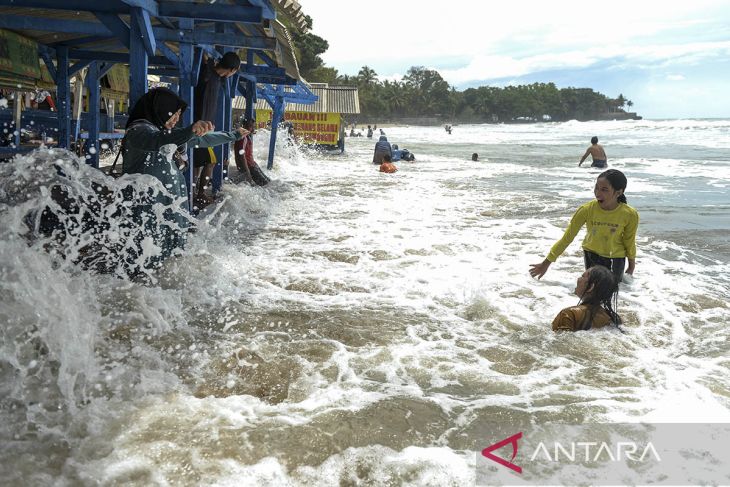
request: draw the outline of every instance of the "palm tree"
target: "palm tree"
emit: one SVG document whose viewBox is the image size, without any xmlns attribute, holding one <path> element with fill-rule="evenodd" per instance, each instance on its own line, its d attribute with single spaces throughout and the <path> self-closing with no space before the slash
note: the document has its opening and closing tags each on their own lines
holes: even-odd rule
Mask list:
<svg viewBox="0 0 730 487">
<path fill-rule="evenodd" d="M 357 78 L 363 85 L 367 86 L 373 83 L 377 80 L 377 74 L 374 70 L 367 66 L 363 66 L 358 73 Z"/>
<path fill-rule="evenodd" d="M 631 100 L 627 100 L 626 103 L 627 108 L 628 106 L 628 108 L 630 112 L 631 108 L 634 104 Z"/>
</svg>

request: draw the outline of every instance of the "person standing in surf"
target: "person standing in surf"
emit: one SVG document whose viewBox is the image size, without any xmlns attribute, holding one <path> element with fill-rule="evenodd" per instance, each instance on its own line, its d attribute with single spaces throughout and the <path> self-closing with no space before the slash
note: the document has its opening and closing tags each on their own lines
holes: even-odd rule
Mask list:
<svg viewBox="0 0 730 487">
<path fill-rule="evenodd" d="M 607 157 L 604 149 L 602 145 L 598 144 L 598 137 L 593 136 L 591 140 L 591 147 L 590 145 L 581 159 L 578 165 L 580 167 L 587 157 L 591 154 L 592 160 L 591 167 L 603 168 L 607 168 Z"/>
<path fill-rule="evenodd" d="M 605 266 L 613 272 L 617 284 L 622 280 L 627 258 L 628 262 L 627 274 L 632 275 L 635 269 L 636 249 L 635 239 L 639 221 L 639 213 L 628 204 L 624 193 L 627 185 L 627 179 L 621 171 L 610 169 L 600 174 L 597 179 L 594 190 L 595 199 L 578 208 L 562 238 L 556 242 L 543 262 L 531 265 L 530 275 L 539 279 L 546 273 L 549 267 L 564 251 L 573 240 L 581 228 L 586 225 L 587 233 L 582 245 L 584 253 L 584 261 L 586 270 L 595 265 Z"/>
</svg>

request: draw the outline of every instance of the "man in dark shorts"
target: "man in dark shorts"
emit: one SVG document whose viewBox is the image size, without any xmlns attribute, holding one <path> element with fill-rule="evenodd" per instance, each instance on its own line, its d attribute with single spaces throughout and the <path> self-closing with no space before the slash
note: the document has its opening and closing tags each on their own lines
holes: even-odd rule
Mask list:
<svg viewBox="0 0 730 487">
<path fill-rule="evenodd" d="M 592 162 L 591 167 L 603 168 L 607 168 L 607 157 L 604 148 L 598 143 L 598 139 L 595 135 L 591 140 L 591 146 L 587 150 L 581 159 L 578 165 L 580 167 L 586 158 L 590 155 L 592 156 Z"/>
<path fill-rule="evenodd" d="M 226 79 L 232 76 L 238 71 L 241 62 L 239 56 L 233 52 L 227 52 L 217 62 L 209 58 L 201 68 L 198 81 L 194 93 L 194 120 L 199 120 L 215 122 L 220 105 L 220 95 L 223 91 Z M 214 152 L 209 148 L 195 148 L 193 152 L 194 165 L 198 179 L 195 198 L 195 205 L 200 209 L 212 202 L 212 198 L 206 195 L 205 189 L 211 180 L 214 167 L 217 162 Z"/>
</svg>

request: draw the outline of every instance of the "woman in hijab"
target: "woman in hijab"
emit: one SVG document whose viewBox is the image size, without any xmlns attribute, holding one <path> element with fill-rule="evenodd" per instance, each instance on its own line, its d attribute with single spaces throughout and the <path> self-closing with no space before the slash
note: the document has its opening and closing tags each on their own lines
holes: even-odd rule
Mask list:
<svg viewBox="0 0 730 487">
<path fill-rule="evenodd" d="M 381 135 L 378 141 L 375 146 L 373 159 L 373 163 L 378 165 L 382 164 L 383 160 L 383 156 L 386 154 L 392 158 L 392 148 L 385 135 Z"/>
<path fill-rule="evenodd" d="M 164 88 L 155 88 L 143 95 L 132 108 L 126 127 L 126 133 L 122 143 L 123 173 L 147 174 L 157 178 L 170 194 L 158 193 L 154 198 L 155 202 L 168 206 L 176 203 L 176 211 L 168 207 L 163 214 L 165 221 L 157 223 L 150 205 L 143 207 L 139 214 L 144 223 L 146 233 L 150 233 L 159 252 L 152 252 L 158 255 L 145 260 L 145 267 L 156 266 L 176 249 L 184 246 L 188 220 L 177 208 L 187 209 L 187 188 L 182 170 L 186 165 L 183 159 L 175 156 L 179 148 L 187 143 L 197 147 L 211 147 L 241 139 L 248 133 L 242 129 L 226 132 L 212 132 L 213 126 L 210 121 L 198 121 L 187 127 L 175 127 L 181 115 L 187 107 L 187 103 L 171 90 Z"/>
</svg>

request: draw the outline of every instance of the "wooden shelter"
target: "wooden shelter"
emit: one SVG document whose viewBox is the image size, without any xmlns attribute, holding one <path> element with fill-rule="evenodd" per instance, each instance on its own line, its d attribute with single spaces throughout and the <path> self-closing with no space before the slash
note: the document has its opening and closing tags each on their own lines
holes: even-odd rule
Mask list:
<svg viewBox="0 0 730 487">
<path fill-rule="evenodd" d="M 304 18 L 298 3 L 292 0 L 219 0 L 215 2 L 190 0 L 0 0 L 0 85 L 19 92 L 37 88 L 44 82 L 50 85 L 55 93 L 57 111 L 46 113 L 30 110 L 23 114 L 23 103 L 15 103 L 12 120 L 18 133 L 23 123 L 38 121 L 55 125 L 58 147 L 69 148 L 73 134 L 77 145 L 85 137 L 90 163 L 98 167 L 99 140 L 121 136 L 114 131 L 117 111 L 131 105 L 147 91 L 150 75 L 156 75 L 174 86 L 189 106 L 193 106 L 194 88 L 204 56 L 218 58 L 228 51 L 236 51 L 245 62 L 228 82 L 218 119 L 213 121 L 217 129 L 231 129 L 232 100 L 238 93 L 246 99 L 246 108 L 252 117 L 258 87 L 294 87 L 291 97 L 305 103 L 317 100 L 300 77 L 289 35 L 283 25 L 276 20 L 278 10 L 296 24 L 304 25 Z M 83 84 L 88 93 L 88 112 L 84 118 L 79 112 L 76 124 L 82 130 L 72 131 L 71 79 L 75 77 L 80 94 L 82 69 L 85 73 Z M 112 119 L 101 133 L 101 96 L 118 101 L 126 96 L 128 103 L 115 103 L 110 118 L 105 104 L 106 119 Z M 0 155 L 20 152 L 19 134 L 14 147 L 0 147 Z M 222 178 L 222 167 L 218 165 L 214 174 L 214 190 L 219 189 Z M 183 116 L 183 125 L 192 123 L 192 110 L 187 110 Z M 3 49 L 5 38 L 14 38 L 12 50 Z M 220 161 L 226 147 L 217 149 Z M 39 59 L 48 75 L 44 80 Z M 192 163 L 187 176 L 192 181 Z"/>
</svg>

